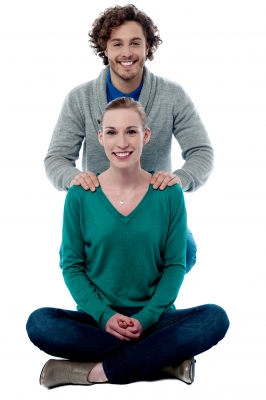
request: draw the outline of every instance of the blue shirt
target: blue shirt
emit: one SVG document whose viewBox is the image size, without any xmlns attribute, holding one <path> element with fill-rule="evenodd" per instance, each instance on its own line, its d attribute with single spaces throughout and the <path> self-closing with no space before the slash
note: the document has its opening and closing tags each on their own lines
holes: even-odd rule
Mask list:
<svg viewBox="0 0 266 400">
<path fill-rule="evenodd" d="M 126 94 L 125 94 L 121 92 L 112 85 L 111 80 L 110 71 L 107 76 L 107 97 L 108 103 L 113 100 L 117 98 L 124 97 L 130 97 L 137 101 L 139 100 L 140 93 L 143 85 L 143 80 L 137 89 L 130 93 Z"/>
</svg>

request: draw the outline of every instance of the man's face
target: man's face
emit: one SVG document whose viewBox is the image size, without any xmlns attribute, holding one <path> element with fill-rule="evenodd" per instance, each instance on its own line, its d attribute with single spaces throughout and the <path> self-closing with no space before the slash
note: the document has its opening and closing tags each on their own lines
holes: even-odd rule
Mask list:
<svg viewBox="0 0 266 400">
<path fill-rule="evenodd" d="M 107 56 L 111 70 L 114 74 L 115 79 L 121 79 L 127 82 L 142 79 L 143 69 L 148 51 L 148 46 L 141 25 L 133 21 L 128 21 L 113 30 L 110 38 L 107 43 L 107 47 L 104 54 Z"/>
</svg>

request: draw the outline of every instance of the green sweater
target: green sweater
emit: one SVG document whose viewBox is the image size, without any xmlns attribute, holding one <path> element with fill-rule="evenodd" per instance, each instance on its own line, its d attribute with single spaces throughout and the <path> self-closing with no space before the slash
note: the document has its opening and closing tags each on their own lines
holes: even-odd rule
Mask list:
<svg viewBox="0 0 266 400">
<path fill-rule="evenodd" d="M 143 330 L 158 321 L 160 317 L 165 311 L 175 308 L 174 303 L 185 275 L 186 251 L 186 213 L 182 189 L 177 185 L 162 190 L 156 190 L 150 185 L 146 194 L 140 203 L 128 216 L 124 216 L 118 212 L 105 195 L 100 187 L 94 192 L 86 191 L 80 186 L 72 186 L 67 193 L 64 210 L 62 251 L 63 257 L 63 275 L 66 284 L 77 305 L 77 309 L 90 314 L 104 330 L 107 322 L 115 313 L 117 308 L 129 308 L 142 307 L 141 311 L 133 316 L 141 323 Z"/>
</svg>

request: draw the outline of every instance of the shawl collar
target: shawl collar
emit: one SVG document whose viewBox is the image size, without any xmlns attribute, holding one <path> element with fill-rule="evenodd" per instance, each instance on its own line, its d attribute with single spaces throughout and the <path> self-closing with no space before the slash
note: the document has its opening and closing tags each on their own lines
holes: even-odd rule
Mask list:
<svg viewBox="0 0 266 400">
<path fill-rule="evenodd" d="M 95 115 L 100 117 L 104 110 L 107 104 L 107 96 L 106 83 L 107 75 L 109 71 L 109 66 L 108 66 L 102 70 L 98 78 L 93 81 L 93 88 L 95 111 Z M 155 97 L 157 81 L 156 76 L 148 70 L 148 68 L 144 65 L 144 81 L 139 100 L 144 108 L 147 115 L 148 116 L 153 104 Z"/>
</svg>

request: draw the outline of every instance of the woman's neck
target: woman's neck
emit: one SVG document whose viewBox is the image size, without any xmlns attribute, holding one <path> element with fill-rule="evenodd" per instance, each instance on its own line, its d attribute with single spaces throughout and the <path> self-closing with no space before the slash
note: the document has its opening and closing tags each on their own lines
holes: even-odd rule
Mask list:
<svg viewBox="0 0 266 400">
<path fill-rule="evenodd" d="M 131 188 L 132 186 L 141 184 L 144 179 L 143 175 L 143 171 L 140 166 L 129 169 L 116 168 L 111 165 L 109 169 L 106 172 L 106 176 L 111 184 L 119 189 L 124 189 Z"/>
</svg>

